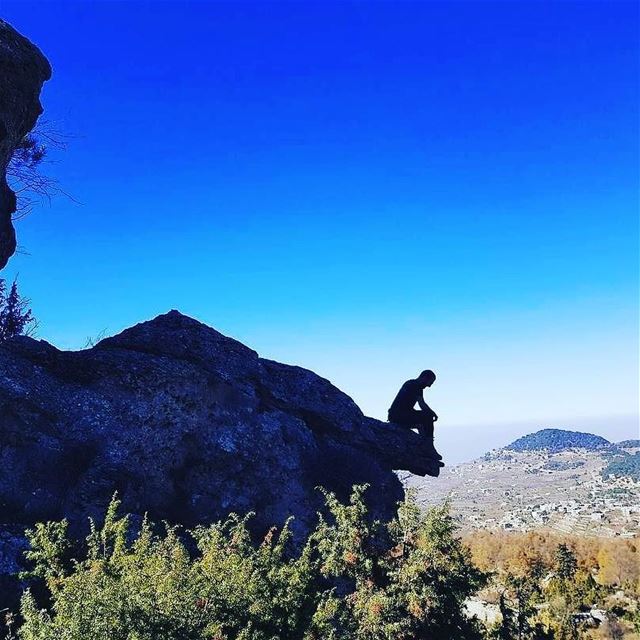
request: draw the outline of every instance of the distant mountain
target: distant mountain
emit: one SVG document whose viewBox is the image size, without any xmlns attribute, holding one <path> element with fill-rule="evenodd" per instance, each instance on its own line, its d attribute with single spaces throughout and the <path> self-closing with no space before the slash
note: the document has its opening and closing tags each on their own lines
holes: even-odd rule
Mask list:
<svg viewBox="0 0 640 640">
<path fill-rule="evenodd" d="M 544 429 L 522 437 L 509 444 L 505 449 L 518 452 L 547 450 L 552 453 L 563 451 L 568 449 L 581 448 L 589 450 L 596 450 L 610 447 L 611 443 L 603 437 L 588 433 L 571 431 L 559 429 Z"/>
<path fill-rule="evenodd" d="M 622 441 L 616 443 L 617 447 L 622 448 L 620 449 L 635 448 L 640 448 L 640 439 L 631 439 Z"/>
</svg>

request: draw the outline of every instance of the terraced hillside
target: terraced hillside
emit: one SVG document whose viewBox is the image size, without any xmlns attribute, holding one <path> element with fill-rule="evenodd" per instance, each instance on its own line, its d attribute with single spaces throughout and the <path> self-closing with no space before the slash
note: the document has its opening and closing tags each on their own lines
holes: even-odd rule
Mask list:
<svg viewBox="0 0 640 640">
<path fill-rule="evenodd" d="M 523 438 L 504 448 L 491 451 L 479 459 L 442 470 L 439 480 L 426 480 L 408 475 L 404 477 L 405 485 L 416 488 L 420 502 L 427 506 L 450 499 L 453 512 L 463 529 L 480 528 L 514 530 L 549 528 L 568 533 L 611 537 L 615 536 L 634 537 L 640 534 L 640 481 L 633 472 L 640 444 L 637 440 L 613 444 L 597 436 L 559 430 L 545 430 Z"/>
</svg>

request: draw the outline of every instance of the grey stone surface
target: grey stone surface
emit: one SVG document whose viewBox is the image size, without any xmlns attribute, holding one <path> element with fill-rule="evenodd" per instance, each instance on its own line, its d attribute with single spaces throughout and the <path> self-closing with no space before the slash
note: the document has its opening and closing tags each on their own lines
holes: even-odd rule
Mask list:
<svg viewBox="0 0 640 640">
<path fill-rule="evenodd" d="M 404 493 L 393 469 L 404 469 L 419 474 L 438 473 L 425 454 L 421 438 L 414 432 L 364 416 L 350 397 L 311 371 L 260 358 L 253 350 L 174 310 L 98 343 L 94 348 L 77 352 L 61 351 L 45 342 L 20 336 L 0 346 L 0 532 L 40 521 L 68 517 L 75 532 L 81 534 L 88 516 L 100 517 L 116 489 L 126 511 L 190 525 L 218 520 L 232 511 L 257 513 L 252 522 L 257 536 L 294 514 L 297 537 L 314 525 L 323 500 L 316 488 L 320 484 L 346 499 L 353 483 L 369 483 L 368 500 L 376 516 L 389 517 Z M 0 569 L 13 560 L 0 558 Z"/>
<path fill-rule="evenodd" d="M 16 248 L 15 231 L 12 222 L 12 215 L 16 209 L 16 197 L 6 182 L 6 169 L 16 147 L 25 135 L 32 130 L 42 110 L 39 97 L 43 83 L 51 77 L 51 67 L 39 49 L 7 23 L 0 19 L 0 270 L 4 267 Z"/>
</svg>

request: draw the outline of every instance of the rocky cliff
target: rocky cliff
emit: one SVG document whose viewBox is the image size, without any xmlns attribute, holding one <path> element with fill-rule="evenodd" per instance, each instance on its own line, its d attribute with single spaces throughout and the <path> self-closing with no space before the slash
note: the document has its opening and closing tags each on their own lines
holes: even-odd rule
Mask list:
<svg viewBox="0 0 640 640">
<path fill-rule="evenodd" d="M 34 522 L 67 516 L 78 534 L 89 516 L 100 517 L 115 490 L 119 492 L 126 510 L 137 515 L 148 511 L 154 520 L 166 519 L 190 526 L 219 519 L 230 512 L 257 512 L 252 525 L 257 535 L 294 514 L 297 536 L 311 528 L 323 500 L 316 488 L 320 484 L 345 498 L 354 483 L 370 483 L 369 504 L 376 516 L 388 517 L 404 493 L 393 469 L 405 469 L 421 475 L 439 473 L 428 463 L 418 434 L 364 416 L 353 400 L 326 380 L 308 370 L 260 358 L 253 350 L 174 310 L 98 343 L 94 348 L 77 352 L 60 351 L 45 342 L 22 337 L 0 345 L 0 568 L 10 572 L 22 540 L 14 534 Z"/>
<path fill-rule="evenodd" d="M 51 75 L 50 65 L 39 49 L 0 18 L 0 270 L 4 267 L 16 248 L 15 231 L 12 224 L 12 215 L 16 209 L 16 194 L 7 186 L 6 175 L 7 167 L 17 145 L 34 126 L 42 110 L 39 98 L 42 85 Z"/>
</svg>

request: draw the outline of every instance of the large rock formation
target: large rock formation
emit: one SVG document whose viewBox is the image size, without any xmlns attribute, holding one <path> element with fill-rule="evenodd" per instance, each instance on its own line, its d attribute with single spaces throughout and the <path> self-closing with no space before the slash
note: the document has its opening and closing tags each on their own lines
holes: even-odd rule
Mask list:
<svg viewBox="0 0 640 640">
<path fill-rule="evenodd" d="M 18 144 L 28 132 L 32 130 L 42 110 L 39 98 L 42 85 L 51 75 L 50 65 L 39 49 L 0 18 L 0 270 L 4 267 L 16 248 L 15 231 L 12 224 L 12 215 L 16 209 L 16 195 L 7 185 L 6 176 L 7 166 Z"/>
<path fill-rule="evenodd" d="M 89 516 L 100 517 L 116 489 L 126 510 L 137 515 L 147 511 L 154 520 L 166 519 L 190 526 L 216 520 L 231 512 L 257 512 L 252 524 L 257 535 L 294 514 L 296 536 L 313 527 L 322 499 L 316 488 L 319 484 L 346 498 L 353 483 L 370 483 L 369 505 L 377 516 L 388 517 L 404 494 L 394 469 L 437 475 L 438 467 L 431 466 L 420 437 L 412 431 L 365 417 L 351 398 L 311 371 L 260 358 L 252 349 L 174 311 L 100 342 L 94 348 L 77 352 L 60 351 L 43 341 L 18 337 L 0 346 L 0 572 L 14 566 L 11 556 L 22 543 L 16 532 L 36 521 L 68 517 L 78 533 Z"/>
</svg>

